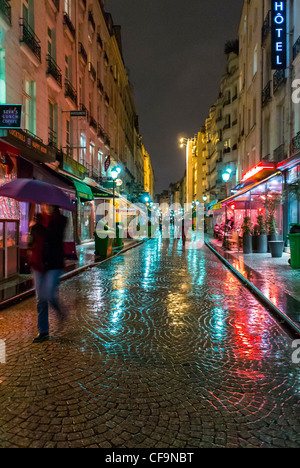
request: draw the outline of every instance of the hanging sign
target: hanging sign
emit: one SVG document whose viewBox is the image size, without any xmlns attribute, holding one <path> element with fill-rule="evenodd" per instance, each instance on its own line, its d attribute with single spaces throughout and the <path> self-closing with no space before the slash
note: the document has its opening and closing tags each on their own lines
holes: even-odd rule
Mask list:
<svg viewBox="0 0 300 468">
<path fill-rule="evenodd" d="M 111 159 L 110 156 L 108 156 L 105 161 L 105 171 L 107 172 L 109 168 L 111 163 Z"/>
<path fill-rule="evenodd" d="M 271 10 L 272 26 L 272 70 L 281 70 L 286 68 L 287 64 L 287 4 L 286 0 L 272 0 Z"/>
</svg>

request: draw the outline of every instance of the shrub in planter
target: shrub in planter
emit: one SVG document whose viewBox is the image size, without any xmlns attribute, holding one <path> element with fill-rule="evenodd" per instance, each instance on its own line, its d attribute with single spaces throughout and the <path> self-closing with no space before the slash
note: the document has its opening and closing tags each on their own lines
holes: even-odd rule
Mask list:
<svg viewBox="0 0 300 468">
<path fill-rule="evenodd" d="M 252 244 L 251 225 L 251 218 L 246 216 L 243 223 L 241 227 L 243 234 L 243 253 L 245 254 L 249 254 L 253 252 Z"/>
<path fill-rule="evenodd" d="M 259 228 L 258 224 L 255 224 L 253 228 L 253 232 L 252 241 L 253 251 L 256 252 L 257 252 L 258 248 L 259 229 Z"/>
<path fill-rule="evenodd" d="M 260 253 L 267 253 L 268 249 L 268 244 L 267 229 L 265 220 L 263 215 L 258 215 L 257 220 L 258 231 L 257 248 L 257 252 Z"/>
</svg>

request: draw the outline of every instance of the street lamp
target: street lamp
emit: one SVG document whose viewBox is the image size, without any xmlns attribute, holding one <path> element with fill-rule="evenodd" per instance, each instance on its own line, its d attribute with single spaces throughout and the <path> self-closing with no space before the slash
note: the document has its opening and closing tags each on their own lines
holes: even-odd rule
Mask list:
<svg viewBox="0 0 300 468">
<path fill-rule="evenodd" d="M 230 178 L 232 173 L 232 169 L 228 168 L 226 171 L 222 173 L 222 178 L 225 183 L 225 188 L 226 186 L 225 193 L 225 199 L 227 199 L 228 193 L 228 182 Z M 227 203 L 225 206 L 225 228 L 223 242 L 223 249 L 228 250 L 227 228 Z"/>
<path fill-rule="evenodd" d="M 111 172 L 111 176 L 113 180 L 113 228 L 115 228 L 115 220 L 116 222 L 115 215 L 115 190 L 116 180 L 118 179 L 119 175 L 121 172 L 121 168 L 119 167 L 115 167 Z"/>
</svg>

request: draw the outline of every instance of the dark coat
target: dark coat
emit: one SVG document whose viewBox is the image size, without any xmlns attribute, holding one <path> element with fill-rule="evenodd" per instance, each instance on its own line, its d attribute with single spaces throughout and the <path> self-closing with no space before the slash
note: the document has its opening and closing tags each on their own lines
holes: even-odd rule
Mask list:
<svg viewBox="0 0 300 468">
<path fill-rule="evenodd" d="M 44 266 L 46 271 L 53 270 L 62 270 L 64 267 L 64 233 L 66 228 L 67 222 L 67 218 L 60 214 L 59 214 L 51 219 L 46 230 L 44 242 L 43 261 Z"/>
</svg>

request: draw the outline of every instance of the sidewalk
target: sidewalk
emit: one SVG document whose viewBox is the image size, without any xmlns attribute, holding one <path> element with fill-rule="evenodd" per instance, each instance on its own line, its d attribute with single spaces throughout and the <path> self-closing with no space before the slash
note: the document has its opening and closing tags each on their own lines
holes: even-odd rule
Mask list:
<svg viewBox="0 0 300 468">
<path fill-rule="evenodd" d="M 206 240 L 206 244 L 214 249 L 225 261 L 229 263 L 234 272 L 238 272 L 248 282 L 249 286 L 254 286 L 253 291 L 258 293 L 265 302 L 270 302 L 274 310 L 281 313 L 281 318 L 285 319 L 294 329 L 300 333 L 300 270 L 293 270 L 290 266 L 288 262 L 290 255 L 284 252 L 282 258 L 272 258 L 270 253 L 264 254 L 259 254 L 255 253 L 246 255 L 236 250 L 224 251 L 222 247 L 222 242 L 207 236 Z"/>
<path fill-rule="evenodd" d="M 18 275 L 18 276 L 7 281 L 0 282 L 0 310 L 29 297 L 35 293 L 33 281 L 31 275 Z M 78 273 L 100 261 L 95 256 L 95 242 L 90 242 L 77 246 L 77 254 L 78 260 L 67 260 L 65 270 L 62 279 L 67 279 L 71 276 Z M 113 255 L 123 252 L 135 246 L 139 245 L 140 242 L 130 239 L 124 239 L 124 246 L 122 250 L 114 249 Z"/>
</svg>

